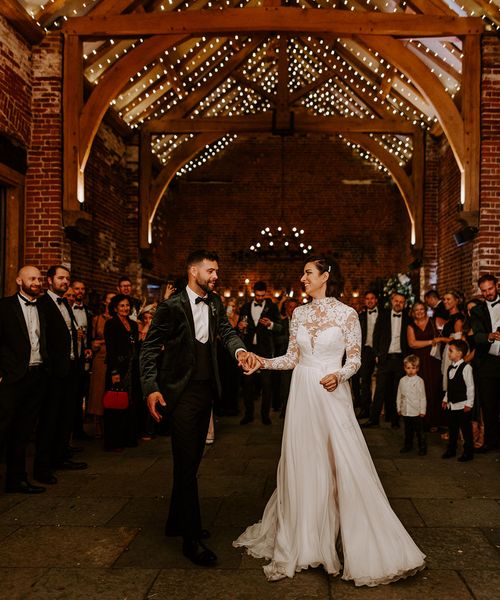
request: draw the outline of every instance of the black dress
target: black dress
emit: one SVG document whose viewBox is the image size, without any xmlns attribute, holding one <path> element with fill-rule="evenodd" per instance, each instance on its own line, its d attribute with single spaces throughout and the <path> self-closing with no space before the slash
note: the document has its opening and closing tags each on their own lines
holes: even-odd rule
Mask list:
<svg viewBox="0 0 500 600">
<path fill-rule="evenodd" d="M 128 319 L 130 331 L 125 327 L 119 318 L 115 316 L 106 322 L 104 332 L 107 353 L 106 360 L 107 365 L 106 374 L 106 390 L 112 389 L 112 375 L 120 375 L 120 389 L 128 392 L 129 400 L 129 405 L 127 409 L 104 409 L 104 448 L 108 450 L 137 445 L 137 433 L 140 425 L 141 401 L 138 361 L 138 344 L 139 338 L 137 322 Z"/>
</svg>

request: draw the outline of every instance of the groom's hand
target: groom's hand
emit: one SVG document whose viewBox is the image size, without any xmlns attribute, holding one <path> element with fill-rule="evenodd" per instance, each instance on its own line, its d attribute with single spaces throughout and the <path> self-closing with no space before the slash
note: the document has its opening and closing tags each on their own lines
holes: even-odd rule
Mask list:
<svg viewBox="0 0 500 600">
<path fill-rule="evenodd" d="M 158 422 L 160 422 L 162 417 L 157 410 L 157 403 L 166 408 L 166 403 L 161 393 L 159 392 L 154 392 L 149 394 L 147 398 L 147 405 L 150 413 L 154 419 Z"/>
<path fill-rule="evenodd" d="M 250 375 L 252 374 L 263 366 L 262 360 L 255 354 L 250 352 L 246 352 L 244 356 L 240 355 L 244 353 L 238 353 L 239 364 L 244 370 L 246 375 Z"/>
</svg>

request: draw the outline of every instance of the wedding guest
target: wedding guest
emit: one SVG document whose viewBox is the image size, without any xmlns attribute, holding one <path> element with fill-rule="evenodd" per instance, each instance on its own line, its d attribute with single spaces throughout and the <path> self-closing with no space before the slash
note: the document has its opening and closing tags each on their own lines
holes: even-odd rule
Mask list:
<svg viewBox="0 0 500 600">
<path fill-rule="evenodd" d="M 442 389 L 441 364 L 437 354 L 439 350 L 438 333 L 433 319 L 428 317 L 425 306 L 422 302 L 416 302 L 412 307 L 410 314 L 411 320 L 407 329 L 408 346 L 420 360 L 419 375 L 424 380 L 427 403 L 425 422 L 426 428 L 432 432 L 437 431 L 438 426 L 444 426 L 444 416 L 442 408 Z"/>
<path fill-rule="evenodd" d="M 444 325 L 440 336 L 435 339 L 441 343 L 441 351 L 442 359 L 441 363 L 442 369 L 442 387 L 446 392 L 447 380 L 447 371 L 449 364 L 449 355 L 447 345 L 453 340 L 462 338 L 462 334 L 465 317 L 461 307 L 462 301 L 462 296 L 457 290 L 448 290 L 443 297 L 443 303 L 448 312 L 448 319 Z"/>
<path fill-rule="evenodd" d="M 357 409 L 357 417 L 360 419 L 369 418 L 372 399 L 372 378 L 376 365 L 374 348 L 373 347 L 373 334 L 379 313 L 378 304 L 378 295 L 373 291 L 367 291 L 364 295 L 364 307 L 359 316 L 362 335 L 362 343 L 361 366 L 359 370 L 352 379 L 355 402 L 355 406 Z"/>
<path fill-rule="evenodd" d="M 374 329 L 373 340 L 377 366 L 376 388 L 370 412 L 370 419 L 361 427 L 371 427 L 378 426 L 382 407 L 384 403 L 385 420 L 391 423 L 392 428 L 399 428 L 399 419 L 396 409 L 396 398 L 399 381 L 404 374 L 403 359 L 408 353 L 407 330 L 409 320 L 404 311 L 406 297 L 397 291 L 391 295 L 390 301 L 391 309 L 381 312 L 378 318 Z"/>
<path fill-rule="evenodd" d="M 38 494 L 45 491 L 45 487 L 33 485 L 28 478 L 26 466 L 26 450 L 31 436 L 34 430 L 44 395 L 46 380 L 45 364 L 47 360 L 44 317 L 37 302 L 42 291 L 42 277 L 38 268 L 26 264 L 19 271 L 15 280 L 19 291 L 12 296 L 0 299 L 0 452 L 5 451 L 6 459 L 5 492 L 10 493 Z"/>
<path fill-rule="evenodd" d="M 109 310 L 112 317 L 104 325 L 104 336 L 106 347 L 106 358 L 107 366 L 105 386 L 107 390 L 117 387 L 128 393 L 129 403 L 127 409 L 104 409 L 104 446 L 106 450 L 121 450 L 126 446 L 131 447 L 137 445 L 137 404 L 141 396 L 137 394 L 138 386 L 138 347 L 139 335 L 137 322 L 130 318 L 131 307 L 128 295 L 118 294 L 110 301 Z"/>
<path fill-rule="evenodd" d="M 129 301 L 131 309 L 129 318 L 134 321 L 136 321 L 141 307 L 141 301 L 131 295 L 132 293 L 132 284 L 130 278 L 126 276 L 121 276 L 118 281 L 117 290 L 118 293 L 127 297 Z"/>
<path fill-rule="evenodd" d="M 238 327 L 243 337 L 244 342 L 249 351 L 267 358 L 275 357 L 275 343 L 274 334 L 279 333 L 282 327 L 278 307 L 267 295 L 267 284 L 263 281 L 257 281 L 253 287 L 254 297 L 253 301 L 244 304 L 240 312 Z M 240 422 L 241 426 L 250 423 L 254 420 L 254 406 L 259 396 L 259 389 L 261 389 L 261 420 L 264 425 L 271 425 L 270 412 L 273 395 L 272 377 L 271 373 L 263 371 L 244 377 L 242 381 L 245 414 Z"/>
<path fill-rule="evenodd" d="M 478 375 L 479 365 L 478 359 L 476 353 L 476 347 L 471 320 L 471 312 L 473 308 L 482 304 L 482 301 L 476 298 L 472 298 L 466 304 L 466 318 L 464 323 L 463 332 L 469 348 L 469 351 L 464 360 L 471 365 L 473 373 L 475 393 L 474 405 L 471 418 L 472 422 L 474 446 L 475 449 L 481 448 L 484 443 L 484 423 L 483 419 L 479 393 L 479 379 Z"/>
<path fill-rule="evenodd" d="M 474 386 L 472 370 L 471 366 L 463 361 L 468 351 L 467 343 L 460 339 L 452 339 L 448 345 L 448 351 L 450 362 L 447 373 L 447 390 L 443 402 L 443 408 L 448 412 L 449 434 L 448 448 L 442 456 L 443 460 L 456 456 L 459 430 L 463 438 L 463 453 L 457 460 L 461 462 L 473 460 L 473 442 L 471 417 L 474 400 Z"/>
<path fill-rule="evenodd" d="M 104 328 L 106 323 L 111 317 L 109 310 L 109 305 L 115 294 L 111 292 L 106 294 L 103 305 L 103 312 L 94 317 L 92 325 L 92 342 L 93 358 L 87 411 L 94 421 L 95 438 L 101 438 L 103 433 L 103 409 L 102 400 L 105 390 L 106 364 L 106 348 L 104 336 Z"/>
<path fill-rule="evenodd" d="M 76 294 L 72 287 L 68 287 L 67 291 L 65 292 L 63 297 L 67 299 L 69 306 L 72 308 L 76 300 Z"/>
<path fill-rule="evenodd" d="M 298 299 L 293 298 L 288 298 L 283 302 L 284 314 L 282 321 L 283 330 L 276 339 L 276 356 L 280 356 L 286 354 L 289 342 L 290 334 L 290 325 L 293 313 L 299 305 Z M 274 372 L 279 376 L 279 382 L 280 414 L 280 418 L 284 418 L 286 413 L 286 408 L 291 385 L 292 371 L 286 370 Z"/>
<path fill-rule="evenodd" d="M 70 280 L 70 271 L 64 265 L 54 265 L 48 269 L 46 278 L 48 285 L 47 293 L 38 300 L 39 310 L 43 313 L 47 329 L 47 348 L 48 384 L 37 427 L 36 451 L 34 463 L 34 478 L 42 483 L 57 484 L 57 478 L 54 474 L 54 470 L 77 470 L 86 469 L 88 465 L 84 462 L 70 460 L 69 444 L 73 425 L 77 394 L 78 372 L 78 349 L 77 328 L 73 312 L 64 294 L 68 291 Z"/>
<path fill-rule="evenodd" d="M 86 433 L 84 429 L 85 412 L 84 407 L 85 402 L 88 398 L 90 381 L 90 372 L 92 357 L 91 337 L 92 331 L 92 315 L 90 309 L 85 303 L 86 287 L 83 281 L 79 280 L 74 280 L 71 285 L 71 289 L 75 292 L 75 302 L 71 305 L 77 326 L 78 342 L 78 352 L 79 374 L 78 388 L 75 412 L 75 417 L 73 431 L 73 438 L 79 440 L 87 440 L 92 438 Z"/>
<path fill-rule="evenodd" d="M 448 319 L 448 311 L 436 290 L 428 290 L 424 295 L 424 300 L 431 314 L 430 315 L 434 320 L 434 322 L 439 331 L 441 330 L 445 323 Z"/>
<path fill-rule="evenodd" d="M 500 426 L 499 422 L 500 410 L 500 298 L 498 291 L 498 280 L 493 274 L 485 274 L 478 279 L 478 286 L 485 302 L 477 306 L 471 310 L 471 322 L 476 348 L 478 363 L 479 396 L 482 408 L 484 423 L 484 445 L 477 451 L 483 453 L 500 447 Z"/>
<path fill-rule="evenodd" d="M 145 402 L 138 401 L 139 429 L 141 433 L 141 439 L 144 441 L 151 441 L 155 434 L 155 422 L 148 410 Z M 140 354 L 142 342 L 145 340 L 151 324 L 157 307 L 157 303 L 155 303 L 144 306 L 139 313 L 139 317 L 137 322 L 139 330 L 139 343 L 138 350 Z"/>
<path fill-rule="evenodd" d="M 420 364 L 420 360 L 417 355 L 413 354 L 404 358 L 404 368 L 406 375 L 400 379 L 397 394 L 397 414 L 403 417 L 404 425 L 404 445 L 399 452 L 404 453 L 411 451 L 413 447 L 413 439 L 415 433 L 416 435 L 419 449 L 418 454 L 422 456 L 426 455 L 427 451 L 426 439 L 424 429 L 424 419 L 426 412 L 426 394 L 424 381 L 418 374 Z"/>
</svg>

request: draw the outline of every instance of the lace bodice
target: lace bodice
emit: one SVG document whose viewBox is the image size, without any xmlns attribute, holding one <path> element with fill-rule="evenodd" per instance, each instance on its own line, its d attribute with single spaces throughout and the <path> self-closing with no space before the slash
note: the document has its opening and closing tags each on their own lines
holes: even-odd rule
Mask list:
<svg viewBox="0 0 500 600">
<path fill-rule="evenodd" d="M 314 299 L 311 303 L 299 307 L 294 311 L 290 325 L 290 335 L 288 349 L 285 355 L 272 359 L 264 359 L 264 369 L 288 370 L 293 369 L 298 363 L 319 368 L 325 373 L 335 373 L 338 377 L 339 383 L 347 380 L 359 369 L 361 361 L 361 332 L 358 315 L 355 310 L 333 298 Z M 344 351 L 346 355 L 346 363 L 342 366 Z"/>
</svg>

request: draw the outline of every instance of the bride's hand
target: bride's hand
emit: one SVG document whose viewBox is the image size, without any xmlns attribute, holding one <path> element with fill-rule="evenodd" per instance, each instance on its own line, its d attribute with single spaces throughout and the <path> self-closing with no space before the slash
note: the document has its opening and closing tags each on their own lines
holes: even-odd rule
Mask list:
<svg viewBox="0 0 500 600">
<path fill-rule="evenodd" d="M 332 392 L 337 388 L 338 384 L 338 379 L 336 374 L 328 374 L 320 380 L 320 383 L 328 392 Z"/>
</svg>

